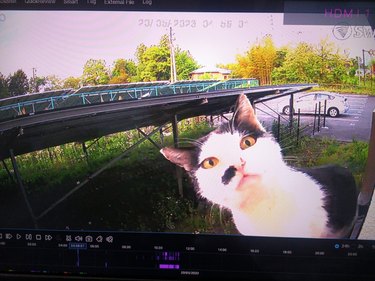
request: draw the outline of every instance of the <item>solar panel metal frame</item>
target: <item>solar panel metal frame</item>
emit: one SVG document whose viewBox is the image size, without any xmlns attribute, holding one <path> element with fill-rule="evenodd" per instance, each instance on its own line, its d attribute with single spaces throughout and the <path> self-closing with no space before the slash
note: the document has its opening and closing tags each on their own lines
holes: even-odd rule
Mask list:
<svg viewBox="0 0 375 281">
<path fill-rule="evenodd" d="M 307 84 L 293 87 L 260 87 L 248 89 L 237 89 L 214 92 L 160 96 L 146 99 L 124 100 L 115 102 L 92 104 L 71 108 L 66 108 L 47 111 L 11 120 L 0 122 L 0 160 L 9 157 L 11 148 L 16 156 L 18 155 L 70 142 L 80 142 L 117 132 L 146 126 L 163 124 L 173 119 L 177 115 L 179 120 L 200 115 L 218 115 L 230 111 L 234 104 L 238 95 L 244 93 L 252 100 L 278 93 L 286 95 L 290 91 L 305 91 L 313 87 Z"/>
</svg>

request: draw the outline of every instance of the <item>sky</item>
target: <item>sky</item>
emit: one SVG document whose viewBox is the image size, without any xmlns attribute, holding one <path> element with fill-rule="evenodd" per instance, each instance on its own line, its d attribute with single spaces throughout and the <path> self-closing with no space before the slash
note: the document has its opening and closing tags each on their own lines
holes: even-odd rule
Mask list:
<svg viewBox="0 0 375 281">
<path fill-rule="evenodd" d="M 147 46 L 158 43 L 162 35 L 169 33 L 169 28 L 172 27 L 175 39 L 174 44 L 184 50 L 188 50 L 201 66 L 213 66 L 235 62 L 236 54 L 242 54 L 258 40 L 267 35 L 271 35 L 277 48 L 285 45 L 294 46 L 299 42 L 317 43 L 322 39 L 327 38 L 338 46 L 340 50 L 348 52 L 350 57 L 362 56 L 362 49 L 368 50 L 375 49 L 374 31 L 369 27 L 358 27 L 340 28 L 340 18 L 337 26 L 329 25 L 283 25 L 284 14 L 212 13 L 182 13 L 130 12 L 34 11 L 0 11 L 0 71 L 5 77 L 21 68 L 30 78 L 35 67 L 37 76 L 56 75 L 62 79 L 72 76 L 78 77 L 82 75 L 83 67 L 86 61 L 90 59 L 104 59 L 108 66 L 112 66 L 114 61 L 120 58 L 133 59 L 138 45 L 143 43 Z M 366 60 L 371 58 L 366 52 Z"/>
</svg>

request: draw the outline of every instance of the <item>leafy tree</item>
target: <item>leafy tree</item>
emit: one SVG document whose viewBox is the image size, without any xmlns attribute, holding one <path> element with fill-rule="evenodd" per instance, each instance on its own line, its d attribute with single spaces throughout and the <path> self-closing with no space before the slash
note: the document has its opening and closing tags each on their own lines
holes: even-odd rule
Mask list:
<svg viewBox="0 0 375 281">
<path fill-rule="evenodd" d="M 314 48 L 309 44 L 301 42 L 295 48 L 291 50 L 286 54 L 284 62 L 281 67 L 275 69 L 272 74 L 273 79 L 280 83 L 289 83 L 304 82 L 306 83 L 311 82 L 315 82 L 309 77 L 309 73 L 312 73 L 316 70 L 314 54 Z"/>
<path fill-rule="evenodd" d="M 33 78 L 35 77 L 30 78 L 29 83 L 29 87 L 30 87 L 29 91 L 32 92 L 40 92 L 43 87 L 46 83 L 46 78 L 44 77 L 35 76 L 37 77 Z"/>
<path fill-rule="evenodd" d="M 373 57 L 370 62 L 370 66 L 373 72 L 375 72 L 375 60 Z"/>
<path fill-rule="evenodd" d="M 0 73 L 0 99 L 4 98 L 9 97 L 8 84 L 8 80 L 4 77 L 2 73 Z"/>
<path fill-rule="evenodd" d="M 162 36 L 159 42 L 158 46 L 164 48 L 169 48 L 170 44 L 169 37 L 167 34 L 166 34 L 162 35 Z"/>
<path fill-rule="evenodd" d="M 266 35 L 261 41 L 257 43 L 253 46 L 243 55 L 237 55 L 236 62 L 237 60 L 237 66 L 234 72 L 235 76 L 246 78 L 252 77 L 260 80 L 260 84 L 271 84 L 271 73 L 274 67 L 276 59 L 276 49 L 273 42 L 272 37 Z"/>
<path fill-rule="evenodd" d="M 16 96 L 25 94 L 28 92 L 29 86 L 28 80 L 27 76 L 23 70 L 19 69 L 14 74 L 9 76 L 8 81 L 8 90 L 11 96 Z"/>
<path fill-rule="evenodd" d="M 134 81 L 137 71 L 135 63 L 131 60 L 119 59 L 114 62 L 114 67 L 112 71 L 112 77 L 110 81 L 108 82 L 111 84 L 115 84 L 126 83 Z"/>
<path fill-rule="evenodd" d="M 137 48 L 136 55 L 138 65 L 137 68 L 137 81 L 154 81 L 169 80 L 170 78 L 171 64 L 169 39 L 167 35 L 163 35 L 158 44 L 148 47 L 141 43 Z M 198 64 L 189 52 L 176 47 L 175 50 L 175 55 L 177 78 L 180 80 L 185 80 L 189 78 L 189 73 L 200 67 Z"/>
<path fill-rule="evenodd" d="M 233 78 L 241 78 L 241 77 L 237 70 L 238 70 L 238 64 L 236 63 L 229 63 L 227 64 L 217 64 L 216 66 L 219 68 L 227 69 L 231 71 L 231 73 L 230 77 Z"/>
<path fill-rule="evenodd" d="M 280 49 L 276 50 L 276 55 L 275 62 L 274 66 L 275 68 L 280 67 L 282 66 L 285 60 L 287 54 L 289 50 L 287 47 L 281 47 Z"/>
<path fill-rule="evenodd" d="M 83 85 L 101 85 L 108 84 L 109 80 L 109 72 L 107 68 L 106 64 L 104 60 L 101 60 L 89 59 L 85 64 L 83 71 L 82 80 Z"/>
<path fill-rule="evenodd" d="M 170 51 L 166 41 L 167 39 L 165 34 L 161 39 L 158 45 L 155 45 L 148 47 L 142 44 L 138 46 L 136 56 L 138 60 L 137 77 L 137 81 L 156 81 L 169 80 L 170 76 Z"/>
<path fill-rule="evenodd" d="M 143 56 L 146 50 L 147 50 L 147 46 L 142 43 L 141 44 L 137 46 L 136 53 L 135 55 L 138 63 L 139 65 L 142 62 L 143 58 Z"/>
<path fill-rule="evenodd" d="M 318 70 L 316 78 L 318 82 L 323 83 L 336 83 L 341 82 L 343 77 L 346 73 L 346 63 L 349 62 L 348 58 L 343 55 L 341 55 L 339 49 L 335 46 L 333 42 L 329 42 L 327 38 L 320 41 L 319 45 L 315 47 L 315 53 L 317 57 L 317 64 Z"/>
<path fill-rule="evenodd" d="M 68 89 L 72 88 L 74 89 L 78 89 L 80 86 L 81 81 L 80 78 L 78 78 L 70 76 L 71 77 L 66 78 L 63 82 L 63 87 L 64 89 Z"/>
<path fill-rule="evenodd" d="M 45 80 L 44 91 L 49 91 L 62 89 L 63 87 L 63 82 L 58 76 L 54 75 L 50 75 L 46 77 L 45 76 Z"/>
<path fill-rule="evenodd" d="M 322 39 L 318 45 L 309 44 L 304 42 L 299 43 L 295 48 L 287 52 L 285 59 L 282 65 L 274 70 L 272 74 L 273 79 L 280 83 L 299 83 L 303 82 L 308 83 L 342 83 L 347 75 L 347 69 L 350 65 L 350 61 L 345 55 L 341 54 L 337 47 L 326 39 Z"/>
<path fill-rule="evenodd" d="M 176 48 L 175 56 L 176 64 L 177 76 L 178 80 L 185 80 L 189 79 L 189 74 L 200 67 L 199 65 L 192 56 L 189 51 L 184 51 L 179 48 Z"/>
<path fill-rule="evenodd" d="M 131 77 L 129 77 L 125 72 L 123 73 L 119 76 L 115 76 L 113 77 L 109 80 L 109 84 L 122 84 L 127 83 L 131 81 Z"/>
<path fill-rule="evenodd" d="M 356 73 L 356 71 L 358 68 L 358 62 L 357 58 L 352 58 L 350 59 L 349 59 L 348 63 L 349 71 L 348 69 L 348 74 L 350 77 L 354 77 Z"/>
</svg>

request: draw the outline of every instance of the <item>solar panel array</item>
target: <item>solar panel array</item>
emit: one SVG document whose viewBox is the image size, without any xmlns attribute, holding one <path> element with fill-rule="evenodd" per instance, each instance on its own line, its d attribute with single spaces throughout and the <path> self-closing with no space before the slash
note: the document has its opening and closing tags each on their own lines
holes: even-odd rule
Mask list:
<svg viewBox="0 0 375 281">
<path fill-rule="evenodd" d="M 110 85 L 86 86 L 76 90 L 68 89 L 31 94 L 8 98 L 0 100 L 0 120 L 4 120 L 37 113 L 49 110 L 74 107 L 90 104 L 127 100 L 149 98 L 158 96 L 195 93 L 200 92 L 209 92 L 229 89 L 258 86 L 258 80 L 254 79 L 231 79 L 227 80 L 198 80 L 194 81 L 188 80 L 171 83 L 167 81 L 147 82 L 142 82 Z"/>
<path fill-rule="evenodd" d="M 69 95 L 75 91 L 72 89 L 64 89 L 62 90 L 48 91 L 46 92 L 29 94 L 6 98 L 0 100 L 0 120 L 12 118 L 28 114 L 32 114 L 39 111 L 48 110 L 56 108 L 61 101 L 69 96 Z"/>
<path fill-rule="evenodd" d="M 16 96 L 10 97 L 4 99 L 0 99 L 0 107 L 1 107 L 18 103 L 24 103 L 40 99 L 44 99 L 56 96 L 62 96 L 74 92 L 74 90 L 70 89 L 64 89 L 62 90 L 48 91 L 40 93 L 35 93 Z"/>
<path fill-rule="evenodd" d="M 116 91 L 124 89 L 139 88 L 149 87 L 160 86 L 169 84 L 169 81 L 157 81 L 153 82 L 137 82 L 133 83 L 117 84 L 107 85 L 89 86 L 85 86 L 76 91 L 75 93 L 80 94 L 78 93 L 99 92 L 112 91 Z"/>
</svg>

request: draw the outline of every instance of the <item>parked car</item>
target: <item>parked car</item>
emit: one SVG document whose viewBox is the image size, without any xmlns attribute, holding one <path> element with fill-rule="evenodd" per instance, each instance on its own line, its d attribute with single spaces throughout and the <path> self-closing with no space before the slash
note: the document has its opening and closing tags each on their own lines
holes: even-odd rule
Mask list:
<svg viewBox="0 0 375 281">
<path fill-rule="evenodd" d="M 294 103 L 293 107 L 294 113 L 297 113 L 299 109 L 301 113 L 310 113 L 314 114 L 316 109 L 318 114 L 319 108 L 319 102 L 321 102 L 321 114 L 325 114 L 331 117 L 336 117 L 343 113 L 346 113 L 349 109 L 347 98 L 337 93 L 329 92 L 311 92 L 307 93 L 301 94 L 294 96 Z M 278 110 L 280 113 L 289 115 L 290 109 L 289 99 L 285 99 L 278 104 Z M 324 112 L 325 102 L 327 100 L 326 107 L 326 112 Z"/>
</svg>

